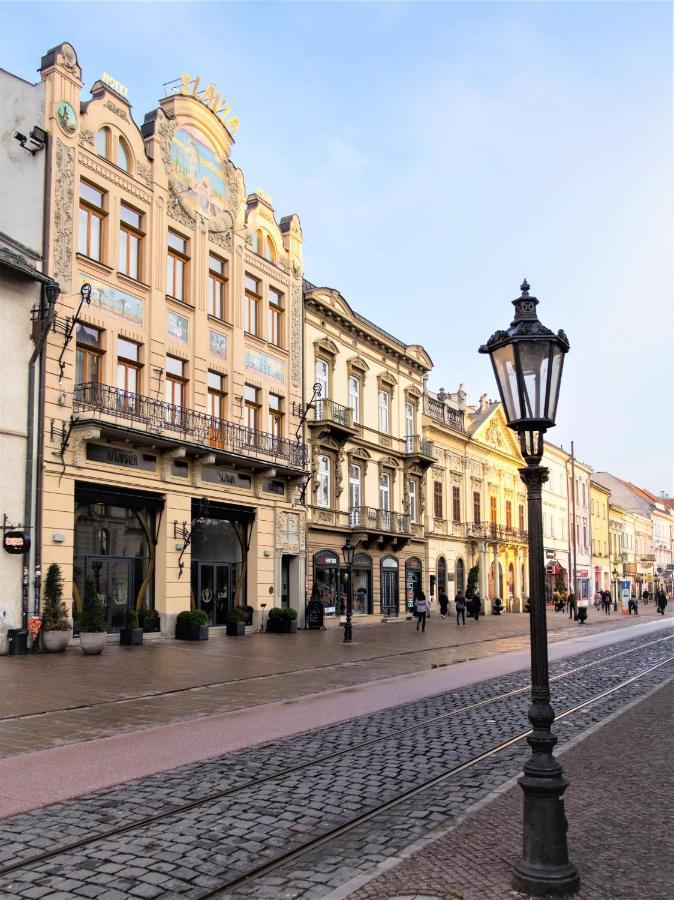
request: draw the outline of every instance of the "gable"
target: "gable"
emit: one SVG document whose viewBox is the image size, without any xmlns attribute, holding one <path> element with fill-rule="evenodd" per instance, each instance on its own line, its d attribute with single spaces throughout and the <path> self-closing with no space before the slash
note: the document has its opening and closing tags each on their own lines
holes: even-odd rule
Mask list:
<svg viewBox="0 0 674 900">
<path fill-rule="evenodd" d="M 478 428 L 473 435 L 473 439 L 477 440 L 513 458 L 519 466 L 523 463 L 518 443 L 512 430 L 507 426 L 504 414 L 500 404 Z"/>
</svg>

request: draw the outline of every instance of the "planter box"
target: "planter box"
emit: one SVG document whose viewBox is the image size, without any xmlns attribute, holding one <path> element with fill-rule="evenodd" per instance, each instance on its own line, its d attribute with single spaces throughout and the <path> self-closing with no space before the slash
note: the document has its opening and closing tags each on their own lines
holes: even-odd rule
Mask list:
<svg viewBox="0 0 674 900">
<path fill-rule="evenodd" d="M 45 652 L 56 653 L 64 652 L 72 636 L 72 629 L 65 631 L 42 631 L 42 645 Z"/>
<path fill-rule="evenodd" d="M 245 622 L 236 622 L 232 623 L 226 623 L 226 635 L 229 636 L 239 637 L 240 636 L 245 636 L 245 632 L 246 626 Z"/>
<path fill-rule="evenodd" d="M 103 651 L 107 636 L 105 632 L 80 632 L 80 649 L 84 655 L 100 655 Z"/>
<path fill-rule="evenodd" d="M 200 626 L 196 625 L 176 623 L 176 629 L 175 636 L 177 640 L 198 641 L 204 641 L 209 639 L 209 625 L 204 625 Z"/>
<path fill-rule="evenodd" d="M 136 628 L 122 628 L 120 631 L 120 645 L 125 646 L 137 646 L 143 644 L 143 628 L 140 627 Z"/>
<path fill-rule="evenodd" d="M 267 624 L 267 629 L 268 633 L 287 634 L 296 634 L 298 629 L 297 620 L 277 619 L 268 619 Z"/>
</svg>

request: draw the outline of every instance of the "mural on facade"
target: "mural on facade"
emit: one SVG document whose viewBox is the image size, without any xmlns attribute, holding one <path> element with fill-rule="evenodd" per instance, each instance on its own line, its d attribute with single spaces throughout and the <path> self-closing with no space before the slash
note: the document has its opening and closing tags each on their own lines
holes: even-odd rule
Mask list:
<svg viewBox="0 0 674 900">
<path fill-rule="evenodd" d="M 283 362 L 273 357 L 266 353 L 259 351 L 247 350 L 245 354 L 245 368 L 255 371 L 280 382 L 285 382 L 285 368 Z"/>
<path fill-rule="evenodd" d="M 227 357 L 227 336 L 213 330 L 209 330 L 209 350 L 211 354 L 225 360 Z"/>
<path fill-rule="evenodd" d="M 187 318 L 176 313 L 168 312 L 167 325 L 168 335 L 178 341 L 187 344 L 189 336 L 189 322 Z"/>
<path fill-rule="evenodd" d="M 143 323 L 143 304 L 141 300 L 123 291 L 96 281 L 87 276 L 80 274 L 79 278 L 80 286 L 86 283 L 91 284 L 91 306 L 105 312 L 139 325 Z"/>
<path fill-rule="evenodd" d="M 220 220 L 226 211 L 227 188 L 222 165 L 213 150 L 205 141 L 203 137 L 194 127 L 188 125 L 176 129 L 171 148 L 171 172 L 181 204 L 193 215 L 198 214 L 209 220 Z"/>
</svg>

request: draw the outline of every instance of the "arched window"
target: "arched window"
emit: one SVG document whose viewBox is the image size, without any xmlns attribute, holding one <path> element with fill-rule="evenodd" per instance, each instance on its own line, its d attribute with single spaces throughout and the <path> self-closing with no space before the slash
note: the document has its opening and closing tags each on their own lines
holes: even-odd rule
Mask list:
<svg viewBox="0 0 674 900">
<path fill-rule="evenodd" d="M 257 254 L 262 256 L 264 248 L 264 238 L 263 233 L 259 228 L 256 232 L 254 242 L 254 249 Z"/>
<path fill-rule="evenodd" d="M 440 557 L 437 562 L 437 577 L 438 593 L 442 590 L 446 590 L 446 562 L 444 557 Z"/>
<path fill-rule="evenodd" d="M 107 127 L 103 127 L 97 132 L 95 140 L 95 148 L 98 155 L 106 159 L 110 159 L 110 129 Z"/>
<path fill-rule="evenodd" d="M 465 590 L 465 569 L 463 560 L 460 558 L 456 560 L 455 572 L 455 576 L 456 590 Z"/>
<path fill-rule="evenodd" d="M 276 249 L 274 244 L 271 238 L 267 236 L 265 244 L 265 258 L 272 262 L 276 262 Z"/>
<path fill-rule="evenodd" d="M 130 172 L 130 154 L 128 148 L 124 139 L 120 137 L 118 141 L 118 146 L 117 163 L 118 167 L 127 172 Z"/>
</svg>

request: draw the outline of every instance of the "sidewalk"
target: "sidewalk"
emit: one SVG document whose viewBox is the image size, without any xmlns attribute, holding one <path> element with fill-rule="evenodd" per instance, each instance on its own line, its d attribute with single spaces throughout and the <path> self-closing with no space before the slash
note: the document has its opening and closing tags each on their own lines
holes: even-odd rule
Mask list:
<svg viewBox="0 0 674 900">
<path fill-rule="evenodd" d="M 670 900 L 674 881 L 674 855 L 671 848 L 671 835 L 674 824 L 674 793 L 672 789 L 672 759 L 674 755 L 674 679 L 591 734 L 559 757 L 571 784 L 564 797 L 569 826 L 569 855 L 581 874 L 581 889 L 577 900 Z M 438 839 L 413 848 L 413 855 L 348 895 L 353 900 L 448 900 L 510 900 L 525 897 L 510 886 L 511 867 L 521 851 L 522 791 L 517 785 L 462 821 L 460 825 Z"/>
</svg>

